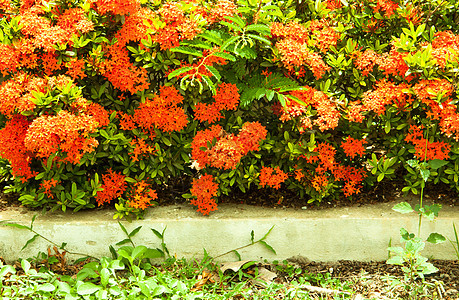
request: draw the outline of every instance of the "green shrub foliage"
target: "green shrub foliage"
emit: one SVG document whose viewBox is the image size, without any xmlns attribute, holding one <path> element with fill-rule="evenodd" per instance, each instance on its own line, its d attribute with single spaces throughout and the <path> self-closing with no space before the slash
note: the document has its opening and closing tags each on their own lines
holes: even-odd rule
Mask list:
<svg viewBox="0 0 459 300">
<path fill-rule="evenodd" d="M 243 192 L 251 188 L 296 190 L 308 203 L 326 198 L 350 197 L 380 181 L 404 179 L 406 187 L 402 191 L 416 193 L 427 183 L 445 183 L 457 190 L 459 171 L 459 118 L 456 89 L 459 66 L 459 38 L 457 34 L 458 4 L 455 0 L 433 1 L 364 0 L 292 1 L 240 0 L 194 1 L 103 0 L 83 1 L 13 1 L 0 2 L 0 72 L 0 135 L 1 177 L 9 192 L 19 192 L 22 203 L 29 206 L 79 210 L 113 203 L 118 211 L 115 217 L 141 215 L 144 209 L 155 204 L 156 190 L 178 178 L 191 181 L 191 190 L 183 195 L 205 215 L 217 208 L 218 197 L 238 188 Z"/>
</svg>

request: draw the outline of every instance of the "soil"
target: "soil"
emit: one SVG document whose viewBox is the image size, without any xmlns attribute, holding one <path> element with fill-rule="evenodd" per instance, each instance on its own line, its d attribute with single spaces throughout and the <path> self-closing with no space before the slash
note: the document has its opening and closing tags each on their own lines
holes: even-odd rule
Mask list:
<svg viewBox="0 0 459 300">
<path fill-rule="evenodd" d="M 404 277 L 399 266 L 389 265 L 384 262 L 339 261 L 334 263 L 323 263 L 307 261 L 301 258 L 290 258 L 290 263 L 296 264 L 309 273 L 315 273 L 330 274 L 332 278 L 336 278 L 353 282 L 353 290 L 366 298 L 387 299 L 404 298 L 408 296 L 402 287 L 392 287 L 386 276 L 394 276 L 400 279 Z M 219 199 L 219 203 L 240 203 L 265 207 L 280 207 L 316 209 L 325 209 L 337 207 L 371 205 L 377 203 L 394 201 L 402 195 L 403 183 L 381 183 L 374 188 L 351 198 L 340 198 L 320 203 L 309 203 L 292 192 L 284 190 L 262 189 L 254 188 L 244 193 L 237 191 L 227 196 L 223 195 Z M 438 299 L 459 299 L 459 260 L 453 261 L 430 260 L 440 271 L 426 277 L 426 282 L 431 283 L 432 287 L 428 293 L 430 295 L 436 291 Z M 440 184 L 425 189 L 425 199 L 432 203 L 438 203 L 444 206 L 459 206 L 459 201 L 456 193 L 449 191 L 449 187 Z M 176 182 L 163 189 L 157 190 L 159 198 L 158 205 L 182 204 L 188 202 L 180 196 L 189 191 L 189 185 L 182 182 Z M 22 206 L 15 195 L 0 194 L 0 211 L 10 206 Z M 282 278 L 282 274 L 278 272 L 278 278 Z M 437 294 L 441 293 L 441 297 Z"/>
</svg>

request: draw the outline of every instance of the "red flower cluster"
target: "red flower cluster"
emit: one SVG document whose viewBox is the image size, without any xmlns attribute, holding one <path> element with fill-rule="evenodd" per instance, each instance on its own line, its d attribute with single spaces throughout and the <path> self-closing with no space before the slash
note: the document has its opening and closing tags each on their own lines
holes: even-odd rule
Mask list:
<svg viewBox="0 0 459 300">
<path fill-rule="evenodd" d="M 24 142 L 26 149 L 35 153 L 37 156 L 46 158 L 59 151 L 68 155 L 63 159 L 74 164 L 78 164 L 84 153 L 92 152 L 99 143 L 95 138 L 90 136 L 90 134 L 96 132 L 99 125 L 97 121 L 92 117 L 85 114 L 75 115 L 63 110 L 58 112 L 56 116 L 51 116 L 43 115 L 33 120 L 27 132 Z"/>
<path fill-rule="evenodd" d="M 154 132 L 154 128 L 157 128 L 163 131 L 169 132 L 182 130 L 187 125 L 188 121 L 186 114 L 183 108 L 176 106 L 183 101 L 183 97 L 174 86 L 168 87 L 161 87 L 159 96 L 157 96 L 152 100 L 147 99 L 144 103 L 141 103 L 134 113 L 133 119 L 139 127 Z"/>
<path fill-rule="evenodd" d="M 244 155 L 247 155 L 249 151 L 257 151 L 259 148 L 259 142 L 267 137 L 267 131 L 259 122 L 247 122 L 243 124 L 242 128 L 237 136 L 231 134 L 227 135 L 219 125 L 215 125 L 208 129 L 198 132 L 194 138 L 192 144 L 192 157 L 201 169 L 209 165 L 213 167 L 227 169 L 234 169 Z M 208 143 L 213 144 L 213 140 L 215 143 L 209 150 Z"/>
<path fill-rule="evenodd" d="M 151 202 L 158 198 L 155 190 L 151 189 L 149 184 L 145 180 L 141 180 L 143 181 L 136 182 L 132 188 L 129 194 L 129 201 L 127 201 L 127 205 L 133 208 L 145 210 L 148 207 L 153 205 L 155 202 Z"/>
<path fill-rule="evenodd" d="M 103 14 L 111 13 L 115 15 L 126 15 L 135 13 L 140 7 L 140 1 L 136 0 L 91 0 L 96 6 L 98 11 Z"/>
<path fill-rule="evenodd" d="M 155 152 L 155 149 L 146 143 L 144 139 L 140 138 L 138 139 L 133 139 L 130 143 L 130 145 L 134 148 L 132 152 L 130 152 L 130 155 L 132 159 L 132 161 L 138 161 L 139 159 L 138 157 L 143 154 L 151 154 Z"/>
<path fill-rule="evenodd" d="M 336 105 L 328 97 L 325 93 L 316 90 L 307 86 L 305 86 L 303 90 L 294 91 L 289 94 L 295 98 L 302 102 L 302 103 L 287 99 L 285 108 L 281 106 L 280 103 L 276 103 L 272 108 L 274 114 L 279 115 L 281 121 L 291 120 L 293 118 L 300 117 L 300 121 L 299 128 L 300 132 L 304 132 L 305 129 L 310 128 L 314 125 L 318 126 L 321 131 L 337 128 L 340 115 Z M 318 117 L 312 121 L 310 117 L 304 115 L 308 110 L 309 105 L 311 105 L 316 109 Z M 303 102 L 306 106 L 302 104 Z"/>
<path fill-rule="evenodd" d="M 335 159 L 336 151 L 330 144 L 324 143 L 319 143 L 314 151 L 319 154 L 309 157 L 302 157 L 310 164 L 317 163 L 313 177 L 310 173 L 306 173 L 312 185 L 316 191 L 321 192 L 328 186 L 330 181 L 344 181 L 343 192 L 346 197 L 359 192 L 361 187 L 361 183 L 365 176 L 365 170 L 339 164 Z M 360 147 L 359 149 L 360 153 L 362 153 Z"/>
<path fill-rule="evenodd" d="M 341 146 L 345 153 L 348 157 L 353 158 L 357 156 L 358 155 L 361 157 L 363 157 L 365 153 L 365 149 L 363 145 L 367 143 L 367 141 L 363 139 L 361 140 L 355 139 L 350 136 L 349 135 L 345 142 L 341 142 Z"/>
<path fill-rule="evenodd" d="M 262 167 L 259 177 L 260 181 L 259 185 L 264 187 L 265 186 L 274 187 L 272 188 L 278 189 L 280 188 L 280 184 L 284 182 L 288 177 L 288 175 L 282 171 L 279 167 L 274 168 L 274 169 L 270 167 Z"/>
<path fill-rule="evenodd" d="M 415 151 L 414 155 L 421 161 L 428 160 L 438 159 L 443 160 L 449 159 L 449 154 L 451 147 L 451 145 L 445 142 L 431 142 L 424 138 L 423 133 L 423 127 L 419 126 L 411 125 L 409 131 L 410 133 L 406 135 L 405 141 L 410 143 L 414 145 Z"/>
<path fill-rule="evenodd" d="M 102 174 L 102 186 L 101 184 L 102 191 L 97 191 L 96 200 L 99 207 L 105 203 L 110 203 L 114 199 L 118 198 L 123 194 L 126 189 L 126 185 L 125 176 L 120 173 L 116 172 L 111 169 L 109 169 L 106 174 Z"/>
<path fill-rule="evenodd" d="M 203 103 L 198 103 L 195 108 L 195 118 L 202 122 L 206 121 L 210 124 L 223 118 L 223 115 L 221 114 L 221 110 L 236 110 L 239 103 L 240 96 L 237 89 L 236 85 L 228 83 L 222 83 L 218 86 L 215 97 L 214 95 L 215 102 L 209 104 Z"/>
<path fill-rule="evenodd" d="M 47 197 L 51 199 L 55 197 L 54 196 L 51 191 L 52 188 L 56 186 L 60 182 L 53 178 L 49 180 L 43 180 L 41 184 L 40 185 L 40 189 L 43 189 L 44 193 L 48 196 Z"/>
<path fill-rule="evenodd" d="M 15 115 L 11 120 L 7 121 L 5 127 L 0 130 L 0 157 L 7 160 L 11 163 L 12 173 L 14 177 L 21 177 L 24 181 L 35 176 L 38 172 L 33 172 L 30 167 L 30 163 L 33 156 L 31 152 L 26 149 L 24 142 L 25 137 L 31 123 L 23 115 Z"/>
<path fill-rule="evenodd" d="M 339 35 L 336 34 L 333 29 L 320 22 L 316 23 L 308 28 L 296 22 L 291 22 L 286 25 L 276 22 L 271 23 L 271 33 L 273 38 L 278 39 L 275 45 L 279 53 L 279 59 L 287 70 L 291 73 L 297 72 L 297 76 L 304 76 L 304 66 L 308 66 L 313 73 L 316 79 L 320 79 L 330 68 L 323 60 L 321 56 L 309 49 L 308 42 L 316 46 L 320 51 L 324 52 L 328 51 L 329 47 L 336 44 Z"/>
<path fill-rule="evenodd" d="M 214 179 L 212 175 L 207 174 L 202 176 L 198 179 L 193 179 L 191 193 L 196 198 L 189 200 L 191 204 L 198 207 L 197 211 L 202 213 L 204 215 L 208 215 L 212 211 L 217 210 L 217 205 L 213 197 L 217 196 L 218 188 L 218 184 L 214 182 Z"/>
</svg>

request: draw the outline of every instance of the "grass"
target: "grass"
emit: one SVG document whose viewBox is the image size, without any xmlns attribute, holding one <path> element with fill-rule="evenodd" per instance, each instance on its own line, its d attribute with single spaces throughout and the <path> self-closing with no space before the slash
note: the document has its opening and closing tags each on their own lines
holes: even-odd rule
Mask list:
<svg viewBox="0 0 459 300">
<path fill-rule="evenodd" d="M 216 264 L 209 256 L 202 261 L 181 259 L 170 257 L 160 264 L 152 264 L 145 258 L 131 260 L 120 256 L 116 259 L 106 257 L 96 261 L 66 265 L 63 259 L 62 253 L 57 253 L 42 261 L 43 255 L 39 255 L 39 259 L 20 260 L 15 265 L 0 264 L 0 299 L 199 299 L 319 299 L 351 299 L 351 287 L 350 283 L 331 278 L 330 274 L 310 274 L 301 269 L 285 262 L 281 263 L 263 264 L 250 261 L 240 263 Z M 132 259 L 136 255 L 134 247 L 129 255 Z M 307 288 L 315 287 L 317 291 L 311 291 Z"/>
</svg>

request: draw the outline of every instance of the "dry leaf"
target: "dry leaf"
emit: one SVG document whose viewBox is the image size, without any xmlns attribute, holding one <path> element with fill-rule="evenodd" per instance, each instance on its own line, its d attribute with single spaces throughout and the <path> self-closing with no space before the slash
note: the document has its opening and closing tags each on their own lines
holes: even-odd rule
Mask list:
<svg viewBox="0 0 459 300">
<path fill-rule="evenodd" d="M 255 285 L 261 287 L 265 287 L 270 284 L 273 280 L 273 279 L 277 277 L 278 276 L 274 273 L 263 267 L 258 267 L 258 277 L 254 278 L 256 279 L 251 279 L 250 282 Z"/>
<path fill-rule="evenodd" d="M 253 262 L 250 260 L 247 260 L 243 261 L 239 261 L 233 262 L 221 263 L 220 269 L 222 273 L 229 269 L 235 272 L 239 271 L 243 265 L 244 265 L 249 262 Z"/>
</svg>

